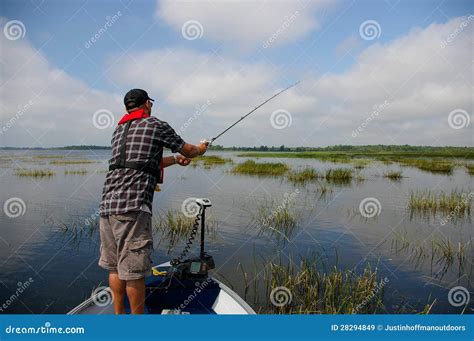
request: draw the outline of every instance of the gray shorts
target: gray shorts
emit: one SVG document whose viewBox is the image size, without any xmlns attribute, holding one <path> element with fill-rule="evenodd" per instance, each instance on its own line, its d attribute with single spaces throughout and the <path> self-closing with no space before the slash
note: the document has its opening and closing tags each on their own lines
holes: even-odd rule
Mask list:
<svg viewBox="0 0 474 341">
<path fill-rule="evenodd" d="M 99 266 L 110 271 L 117 271 L 118 275 L 121 280 L 135 280 L 143 278 L 151 273 L 151 253 L 153 249 L 153 243 L 151 221 L 151 214 L 141 211 L 135 211 L 120 215 L 100 216 L 100 237 L 101 241 Z"/>
</svg>

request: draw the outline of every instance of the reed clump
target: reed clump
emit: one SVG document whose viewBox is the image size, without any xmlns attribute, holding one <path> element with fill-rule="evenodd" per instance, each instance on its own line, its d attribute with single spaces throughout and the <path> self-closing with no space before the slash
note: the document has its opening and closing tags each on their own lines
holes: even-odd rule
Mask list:
<svg viewBox="0 0 474 341">
<path fill-rule="evenodd" d="M 222 165 L 233 162 L 232 159 L 228 158 L 224 158 L 219 156 L 213 155 L 204 155 L 195 158 L 191 161 L 195 164 L 193 165 L 201 164 L 206 168 L 208 168 L 214 166 Z"/>
<path fill-rule="evenodd" d="M 84 169 L 80 169 L 76 170 L 65 170 L 64 174 L 69 175 L 84 175 L 88 173 L 88 171 Z"/>
<path fill-rule="evenodd" d="M 404 158 L 399 160 L 399 162 L 406 165 L 415 167 L 422 170 L 427 171 L 434 173 L 438 173 L 451 174 L 455 166 L 455 162 L 446 160 L 428 159 Z"/>
<path fill-rule="evenodd" d="M 264 277 L 267 288 L 267 292 L 272 304 L 270 305 L 273 312 L 279 314 L 337 314 L 376 313 L 383 304 L 383 297 L 385 280 L 379 281 L 377 277 L 377 268 L 373 269 L 369 265 L 359 274 L 351 270 L 343 270 L 335 266 L 326 272 L 321 272 L 318 262 L 311 260 L 302 260 L 298 267 L 292 262 L 286 265 L 271 262 L 264 270 Z"/>
<path fill-rule="evenodd" d="M 88 160 L 52 160 L 54 161 L 50 161 L 49 164 L 54 165 L 62 165 L 79 164 L 87 164 L 96 163 L 96 161 Z"/>
<path fill-rule="evenodd" d="M 306 169 L 296 171 L 292 171 L 288 173 L 288 180 L 292 182 L 299 183 L 303 183 L 307 181 L 311 181 L 317 179 L 322 176 L 314 169 L 309 167 L 305 168 Z"/>
<path fill-rule="evenodd" d="M 231 171 L 232 173 L 241 174 L 251 175 L 270 176 L 279 176 L 283 175 L 289 171 L 288 165 L 281 163 L 268 163 L 264 162 L 262 163 L 258 163 L 252 160 L 248 160 L 244 162 L 236 165 Z"/>
<path fill-rule="evenodd" d="M 34 155 L 36 156 L 32 156 L 32 158 L 43 159 L 60 159 L 64 158 L 64 155 Z"/>
<path fill-rule="evenodd" d="M 158 214 L 158 221 L 153 228 L 155 232 L 158 232 L 164 237 L 160 239 L 160 244 L 163 240 L 167 242 L 168 253 L 170 253 L 178 243 L 186 238 L 188 238 L 191 232 L 195 221 L 195 217 L 189 217 L 185 215 L 179 210 L 168 209 L 166 212 Z M 217 222 L 210 217 L 206 219 L 206 233 L 209 233 L 211 236 L 215 236 L 217 229 Z M 200 224 L 197 228 L 200 229 Z"/>
<path fill-rule="evenodd" d="M 15 175 L 21 177 L 48 177 L 52 176 L 56 174 L 54 171 L 47 169 L 18 169 L 16 170 L 15 171 Z"/>
<path fill-rule="evenodd" d="M 474 176 L 474 163 L 470 163 L 472 164 L 466 164 L 465 166 L 469 175 Z"/>
<path fill-rule="evenodd" d="M 323 177 L 329 182 L 342 184 L 346 184 L 351 182 L 353 178 L 353 174 L 351 169 L 345 168 L 338 168 L 334 169 L 328 169 Z"/>
<path fill-rule="evenodd" d="M 371 163 L 371 161 L 367 159 L 355 159 L 353 162 L 355 170 L 356 169 L 362 169 L 364 168 Z"/>
<path fill-rule="evenodd" d="M 320 197 L 323 197 L 327 195 L 332 193 L 334 189 L 330 185 L 322 183 L 320 183 L 316 190 L 319 194 L 320 192 Z"/>
<path fill-rule="evenodd" d="M 472 253 L 472 240 L 454 242 L 448 237 L 433 237 L 429 243 L 424 241 L 421 242 L 409 236 L 407 231 L 395 231 L 392 240 L 392 248 L 396 252 L 403 252 L 408 253 L 415 264 L 420 265 L 427 260 L 431 260 L 431 268 L 433 272 L 435 266 L 439 267 L 435 272 L 439 275 L 444 275 L 452 265 L 457 262 L 458 270 L 458 277 L 463 275 L 464 267 Z"/>
<path fill-rule="evenodd" d="M 436 194 L 428 190 L 429 191 L 423 191 L 411 192 L 408 205 L 409 209 L 413 212 L 417 212 L 425 214 L 441 212 L 442 213 L 457 216 L 470 216 L 472 201 L 472 195 L 466 195 L 465 193 L 454 191 L 448 194 L 443 192 Z"/>
<path fill-rule="evenodd" d="M 264 233 L 268 233 L 273 236 L 278 240 L 286 239 L 287 242 L 297 227 L 298 215 L 295 210 L 291 205 L 289 201 L 284 201 L 277 206 L 273 201 L 270 205 L 266 204 L 262 204 L 258 209 L 257 214 L 254 218 L 257 224 L 261 227 L 259 231 L 260 235 Z"/>
<path fill-rule="evenodd" d="M 385 173 L 384 172 L 384 177 L 389 179 L 392 180 L 397 181 L 403 178 L 403 176 L 402 171 L 389 171 Z"/>
</svg>

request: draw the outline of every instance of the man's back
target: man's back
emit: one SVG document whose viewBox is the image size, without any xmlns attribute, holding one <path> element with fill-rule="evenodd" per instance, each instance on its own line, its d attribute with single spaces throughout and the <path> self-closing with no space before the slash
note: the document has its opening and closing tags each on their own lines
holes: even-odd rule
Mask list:
<svg viewBox="0 0 474 341">
<path fill-rule="evenodd" d="M 132 211 L 143 210 L 151 214 L 154 191 L 160 175 L 158 171 L 153 174 L 129 168 L 119 168 L 107 172 L 100 209 L 101 215 L 117 215 Z M 154 169 L 160 169 L 163 151 L 164 147 L 169 148 L 175 153 L 183 147 L 184 142 L 167 123 L 154 117 L 148 117 L 131 121 L 127 136 L 125 154 L 126 161 L 142 162 Z M 108 164 L 112 165 L 119 162 L 123 135 L 126 124 L 119 124 L 115 130 L 112 139 L 112 156 Z"/>
</svg>

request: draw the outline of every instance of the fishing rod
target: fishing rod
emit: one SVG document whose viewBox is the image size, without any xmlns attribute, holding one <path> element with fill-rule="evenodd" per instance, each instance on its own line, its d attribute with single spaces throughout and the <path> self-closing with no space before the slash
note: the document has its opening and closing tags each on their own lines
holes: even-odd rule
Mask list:
<svg viewBox="0 0 474 341">
<path fill-rule="evenodd" d="M 258 109 L 270 101 L 284 92 L 296 86 L 299 82 L 300 81 L 298 81 L 275 94 L 260 104 L 248 113 L 243 116 L 238 120 L 221 132 L 221 133 L 214 137 L 210 140 L 205 139 L 200 142 L 204 143 L 208 143 L 208 145 L 210 145 L 217 139 L 224 134 L 233 127 L 250 115 Z"/>
</svg>

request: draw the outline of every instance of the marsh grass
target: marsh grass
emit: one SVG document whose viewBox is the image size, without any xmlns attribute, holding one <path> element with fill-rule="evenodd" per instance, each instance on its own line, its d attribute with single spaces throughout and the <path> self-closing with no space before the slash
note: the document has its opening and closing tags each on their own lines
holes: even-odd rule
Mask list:
<svg viewBox="0 0 474 341">
<path fill-rule="evenodd" d="M 232 173 L 239 174 L 253 175 L 266 176 L 279 176 L 283 175 L 289 171 L 288 165 L 281 163 L 258 163 L 252 160 L 248 160 L 244 162 L 236 165 L 231 171 Z"/>
<path fill-rule="evenodd" d="M 275 306 L 269 302 L 269 306 L 272 312 L 278 314 L 347 314 L 360 313 L 377 313 L 383 305 L 384 286 L 379 287 L 381 282 L 377 278 L 377 269 L 372 269 L 369 263 L 361 274 L 351 270 L 343 270 L 335 266 L 325 272 L 321 271 L 322 266 L 314 259 L 309 260 L 302 260 L 298 266 L 291 261 L 287 264 L 270 262 L 264 270 L 264 281 L 266 285 L 267 297 L 270 297 L 272 290 L 278 287 L 285 287 L 291 292 L 292 298 L 291 302 L 280 307 Z"/>
<path fill-rule="evenodd" d="M 352 162 L 352 161 L 350 158 L 346 157 L 320 157 L 319 160 L 324 162 L 339 163 L 344 163 L 344 164 Z"/>
<path fill-rule="evenodd" d="M 55 229 L 58 233 L 58 237 L 69 244 L 73 244 L 78 248 L 82 243 L 96 239 L 99 228 L 99 220 L 98 213 L 96 212 L 86 216 L 70 216 L 66 219 L 62 219 L 55 216 L 51 215 L 45 219 L 45 223 Z"/>
<path fill-rule="evenodd" d="M 470 164 L 465 164 L 465 166 L 469 175 L 474 176 L 474 164 L 472 163 Z"/>
<path fill-rule="evenodd" d="M 353 159 L 362 157 L 380 160 L 394 160 L 404 158 L 416 158 L 422 155 L 428 158 L 449 158 L 474 159 L 474 148 L 466 147 L 441 147 L 407 146 L 381 145 L 377 146 L 333 146 L 325 148 L 318 148 L 318 150 L 302 150 L 286 151 L 282 152 L 278 151 L 255 151 L 240 153 L 239 156 L 248 157 L 266 157 L 289 158 L 313 158 L 317 159 L 326 158 L 342 158 Z"/>
<path fill-rule="evenodd" d="M 415 167 L 421 170 L 430 172 L 435 173 L 451 174 L 456 164 L 452 161 L 439 159 L 429 159 L 407 158 L 403 158 L 397 161 L 405 165 Z"/>
<path fill-rule="evenodd" d="M 226 164 L 231 163 L 233 163 L 232 159 L 228 158 L 224 158 L 219 156 L 212 155 L 206 156 L 208 155 L 202 155 L 204 156 L 200 156 L 193 159 L 191 165 L 196 166 L 202 164 L 205 168 L 209 168 L 213 166 L 217 166 Z"/>
<path fill-rule="evenodd" d="M 56 174 L 54 171 L 47 169 L 16 169 L 14 174 L 17 176 L 22 177 L 48 177 L 52 176 Z"/>
<path fill-rule="evenodd" d="M 325 174 L 324 177 L 328 182 L 336 184 L 348 184 L 352 181 L 353 177 L 353 173 L 351 169 L 345 168 L 338 168 L 334 169 L 328 169 Z"/>
<path fill-rule="evenodd" d="M 403 177 L 402 171 L 389 171 L 383 174 L 384 177 L 394 181 L 398 181 L 402 179 Z"/>
<path fill-rule="evenodd" d="M 291 203 L 285 200 L 279 202 L 272 200 L 269 202 L 260 203 L 256 213 L 253 218 L 254 222 L 259 226 L 259 235 L 268 234 L 276 238 L 277 241 L 289 240 L 297 228 L 297 224 L 299 217 L 299 215 Z"/>
<path fill-rule="evenodd" d="M 430 214 L 434 215 L 438 212 L 448 215 L 460 217 L 467 216 L 469 217 L 471 212 L 472 197 L 461 192 L 453 191 L 449 194 L 443 192 L 436 194 L 430 191 L 418 191 L 414 192 L 412 191 L 410 195 L 408 206 L 411 213 L 420 213 L 424 215 L 428 215 Z"/>
<path fill-rule="evenodd" d="M 62 160 L 60 161 L 56 160 L 52 160 L 54 161 L 50 161 L 49 164 L 54 165 L 60 165 L 79 164 L 87 164 L 96 163 L 96 161 L 88 160 Z"/>
<path fill-rule="evenodd" d="M 173 210 L 171 209 L 164 212 L 160 212 L 153 227 L 154 232 L 158 232 L 164 237 L 160 239 L 160 243 L 166 240 L 167 244 L 167 250 L 168 254 L 172 252 L 177 244 L 182 241 L 187 240 L 192 230 L 195 219 L 194 217 L 187 217 L 179 210 Z M 206 217 L 206 234 L 210 237 L 215 239 L 217 232 L 217 223 L 212 217 Z M 199 240 L 200 230 L 200 223 L 195 238 L 195 240 Z"/>
<path fill-rule="evenodd" d="M 84 175 L 88 173 L 88 171 L 84 169 L 79 169 L 77 170 L 66 170 L 65 169 L 64 174 L 69 175 Z"/>
<path fill-rule="evenodd" d="M 420 242 L 415 238 L 409 237 L 407 231 L 395 231 L 392 237 L 392 241 L 391 245 L 393 250 L 397 253 L 403 252 L 409 255 L 416 268 L 422 265 L 425 261 L 430 260 L 430 264 L 431 274 L 435 274 L 436 277 L 443 277 L 453 265 L 457 265 L 457 272 L 458 278 L 466 274 L 464 270 L 472 252 L 472 241 L 462 242 L 461 241 L 455 242 L 451 241 L 449 237 L 442 235 L 439 237 L 434 236 L 430 241 L 424 240 Z"/>
<path fill-rule="evenodd" d="M 290 171 L 288 174 L 288 180 L 295 183 L 303 183 L 309 181 L 315 180 L 321 177 L 321 176 L 315 169 L 308 167 L 302 170 Z"/>
<path fill-rule="evenodd" d="M 320 199 L 324 198 L 328 195 L 333 193 L 334 189 L 329 184 L 323 183 L 319 183 L 319 184 L 316 189 L 316 192 L 320 194 Z"/>
<path fill-rule="evenodd" d="M 41 159 L 61 159 L 65 157 L 64 155 L 34 155 L 36 156 L 32 156 L 32 158 Z"/>
<path fill-rule="evenodd" d="M 341 153 L 335 152 L 336 153 L 320 152 L 313 152 L 307 151 L 309 152 L 250 152 L 237 154 L 237 156 L 242 157 L 252 157 L 257 158 L 261 157 L 290 158 L 317 159 L 321 161 L 329 162 L 342 163 L 347 163 L 351 162 L 351 158 L 345 153 Z"/>
<path fill-rule="evenodd" d="M 406 231 L 402 231 L 396 230 L 392 233 L 394 234 L 392 240 L 392 248 L 397 252 L 407 249 L 410 245 L 410 241 L 408 237 L 408 232 Z"/>
<path fill-rule="evenodd" d="M 371 160 L 365 159 L 357 159 L 353 160 L 354 169 L 363 169 L 368 166 L 371 162 Z"/>
</svg>

